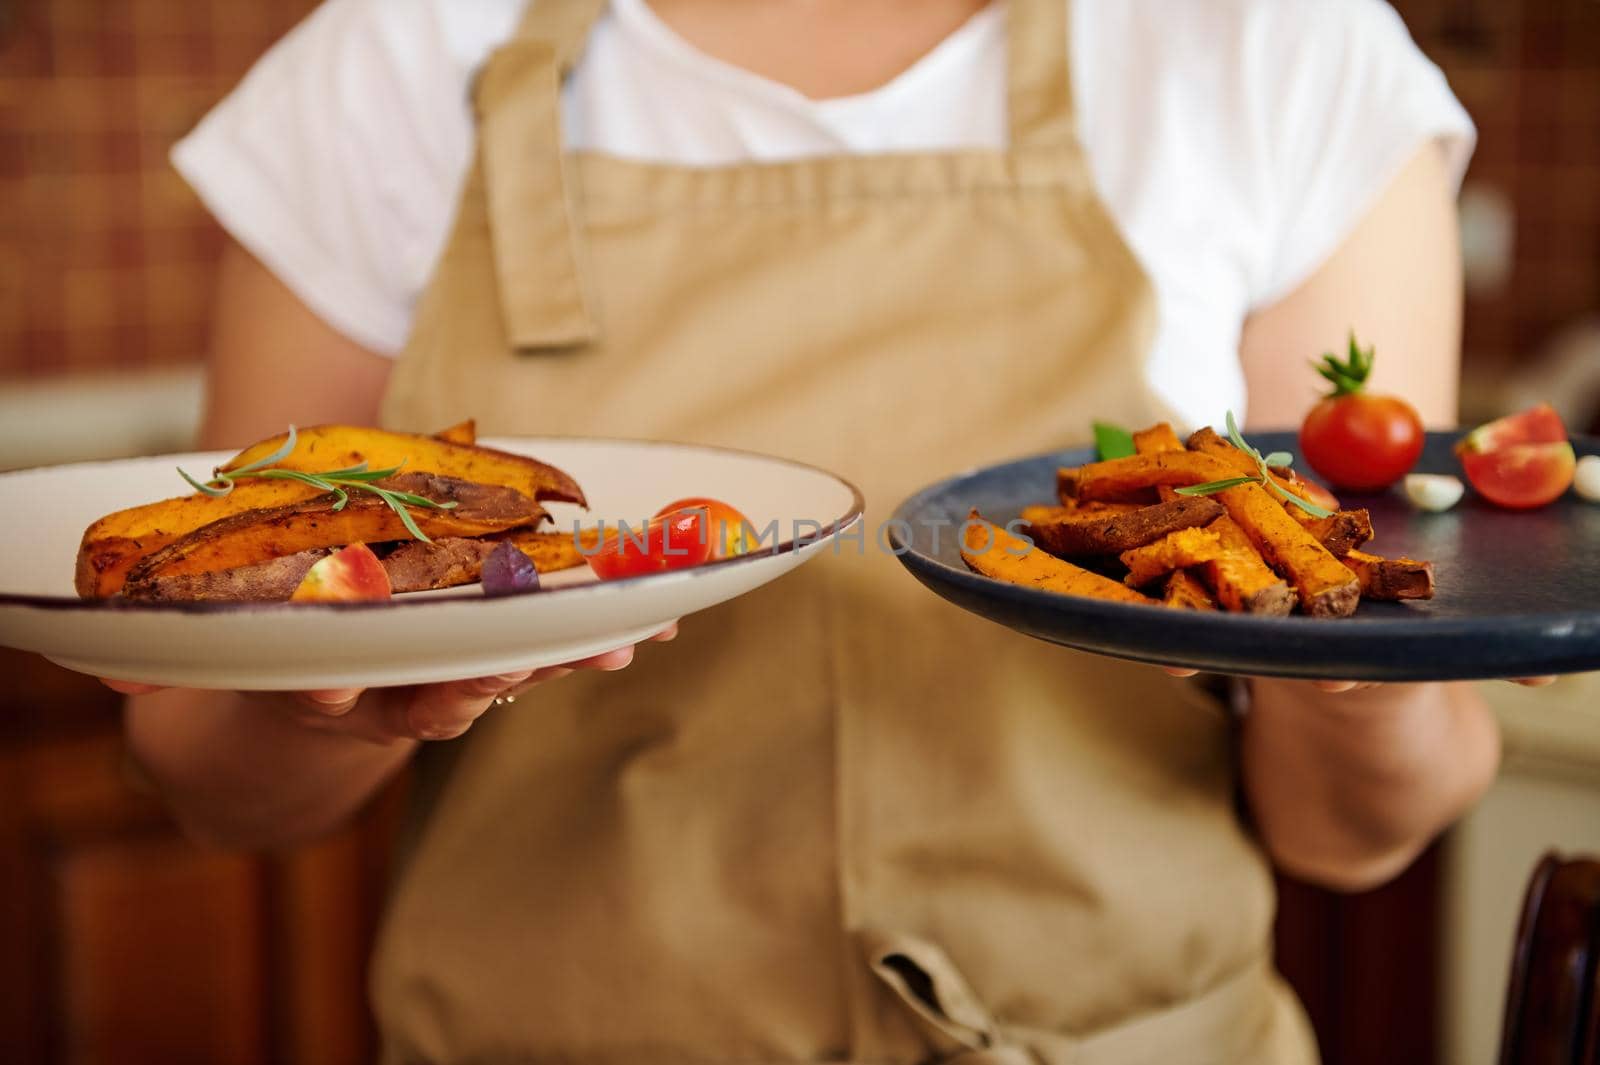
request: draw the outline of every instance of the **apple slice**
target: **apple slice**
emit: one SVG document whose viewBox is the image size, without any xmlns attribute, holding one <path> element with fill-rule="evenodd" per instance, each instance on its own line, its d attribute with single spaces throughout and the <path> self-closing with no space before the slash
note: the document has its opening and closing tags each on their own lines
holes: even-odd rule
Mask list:
<svg viewBox="0 0 1600 1065">
<path fill-rule="evenodd" d="M 389 578 L 382 564 L 367 545 L 356 542 L 314 563 L 291 596 L 291 602 L 336 602 L 382 600 L 390 599 L 392 594 Z"/>
</svg>

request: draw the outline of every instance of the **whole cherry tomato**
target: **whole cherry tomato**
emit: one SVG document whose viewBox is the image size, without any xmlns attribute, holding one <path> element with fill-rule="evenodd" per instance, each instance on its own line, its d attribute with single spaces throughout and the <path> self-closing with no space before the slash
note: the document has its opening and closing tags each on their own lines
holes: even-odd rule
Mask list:
<svg viewBox="0 0 1600 1065">
<path fill-rule="evenodd" d="M 1316 405 L 1303 422 L 1299 436 L 1300 448 L 1310 466 L 1335 487 L 1356 491 L 1376 491 L 1387 487 L 1413 469 L 1424 443 L 1424 427 L 1415 409 L 1399 397 L 1370 394 L 1363 390 L 1375 360 L 1372 348 L 1363 351 L 1351 334 L 1348 358 L 1342 361 L 1333 354 L 1325 354 L 1317 371 L 1334 385 L 1334 390 Z"/>
<path fill-rule="evenodd" d="M 1576 459 L 1560 416 L 1546 403 L 1525 411 L 1493 421 L 1473 431 L 1456 445 L 1456 453 L 1473 488 L 1491 502 L 1510 509 L 1527 509 L 1546 505 L 1562 495 L 1573 481 Z"/>
<path fill-rule="evenodd" d="M 756 531 L 744 514 L 727 503 L 707 497 L 691 497 L 672 502 L 660 509 L 656 516 L 660 517 L 680 510 L 699 509 L 706 513 L 707 528 L 711 543 L 711 553 L 713 558 L 725 558 L 747 553 L 759 546 Z"/>
<path fill-rule="evenodd" d="M 712 546 L 707 531 L 705 511 L 700 509 L 680 510 L 652 519 L 643 527 L 608 529 L 598 549 L 586 557 L 590 567 L 601 580 L 610 580 L 700 565 L 709 559 Z"/>
</svg>

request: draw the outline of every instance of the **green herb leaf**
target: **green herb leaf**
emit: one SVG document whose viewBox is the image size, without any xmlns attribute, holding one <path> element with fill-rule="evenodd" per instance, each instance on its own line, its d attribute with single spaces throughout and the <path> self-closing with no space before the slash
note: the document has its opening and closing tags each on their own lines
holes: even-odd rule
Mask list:
<svg viewBox="0 0 1600 1065">
<path fill-rule="evenodd" d="M 1213 494 L 1231 488 L 1246 484 L 1257 483 L 1257 478 L 1246 476 L 1239 476 L 1195 485 L 1176 488 L 1175 492 L 1181 495 L 1200 496 Z"/>
<path fill-rule="evenodd" d="M 1329 517 L 1333 512 L 1304 499 L 1293 493 L 1287 491 L 1269 478 L 1264 483 L 1267 488 L 1287 502 L 1291 503 L 1314 517 L 1321 518 Z"/>
<path fill-rule="evenodd" d="M 287 430 L 285 442 L 277 449 L 269 455 L 236 470 L 229 471 L 230 475 L 234 478 L 271 466 L 285 458 L 292 453 L 297 444 L 297 434 L 295 426 L 291 424 Z"/>
<path fill-rule="evenodd" d="M 1225 418 L 1229 438 L 1235 446 L 1254 460 L 1258 471 L 1257 476 L 1243 476 L 1175 490 L 1181 495 L 1204 495 L 1248 483 L 1257 483 L 1308 513 L 1319 518 L 1329 516 L 1331 512 L 1286 490 L 1275 481 L 1272 474 L 1273 468 L 1286 469 L 1292 464 L 1292 455 L 1286 452 L 1274 452 L 1265 456 L 1245 441 L 1230 409 Z"/>
<path fill-rule="evenodd" d="M 1244 440 L 1237 425 L 1235 418 L 1231 410 L 1226 412 L 1225 422 L 1228 436 L 1236 448 L 1260 460 L 1260 453 Z"/>
<path fill-rule="evenodd" d="M 285 442 L 270 455 L 232 471 L 214 470 L 212 481 L 201 483 L 179 467 L 179 475 L 196 490 L 212 497 L 226 496 L 234 488 L 236 480 L 244 478 L 299 481 L 333 495 L 332 511 L 340 512 L 348 505 L 350 489 L 364 491 L 377 496 L 394 511 L 414 538 L 426 542 L 432 542 L 416 523 L 408 507 L 443 510 L 454 509 L 458 504 L 454 501 L 439 502 L 418 494 L 385 488 L 376 483 L 397 473 L 405 463 L 384 470 L 369 470 L 366 463 L 330 471 L 312 472 L 269 467 L 293 453 L 297 440 L 296 428 L 292 425 L 287 430 Z"/>
<path fill-rule="evenodd" d="M 1102 461 L 1136 455 L 1137 451 L 1131 433 L 1125 429 L 1109 423 L 1096 421 L 1092 425 L 1098 457 Z"/>
<path fill-rule="evenodd" d="M 199 482 L 180 467 L 176 467 L 177 471 L 183 479 L 198 491 L 215 498 L 225 496 L 230 492 L 233 486 L 231 480 L 218 487 L 210 484 Z"/>
</svg>

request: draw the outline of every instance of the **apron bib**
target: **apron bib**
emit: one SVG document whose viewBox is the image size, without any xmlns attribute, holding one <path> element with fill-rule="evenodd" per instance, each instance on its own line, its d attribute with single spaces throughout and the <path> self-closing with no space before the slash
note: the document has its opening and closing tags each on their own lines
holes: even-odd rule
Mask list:
<svg viewBox="0 0 1600 1065">
<path fill-rule="evenodd" d="M 1097 197 L 1073 126 L 1064 0 L 1011 0 L 1008 150 L 834 158 L 708 169 L 642 164 L 562 148 L 558 89 L 603 5 L 595 0 L 537 0 L 475 86 L 480 141 L 452 233 L 385 401 L 387 423 L 421 430 L 476 416 L 483 432 L 671 439 L 768 451 L 835 470 L 861 486 L 868 502 L 864 536 L 772 585 L 688 620 L 674 645 L 645 647 L 626 672 L 566 678 L 486 716 L 466 738 L 428 753 L 443 761 L 391 902 L 373 976 L 389 1061 L 639 1063 L 960 1062 L 964 1065 L 1305 1062 L 1314 1058 L 1302 1019 L 1270 968 L 1271 875 L 1235 815 L 1229 723 L 1219 707 L 1155 670 L 1036 643 L 937 601 L 882 548 L 877 530 L 899 499 L 938 475 L 1082 440 L 1093 418 L 1140 426 L 1166 416 L 1143 383 L 1154 309 L 1150 287 Z"/>
</svg>

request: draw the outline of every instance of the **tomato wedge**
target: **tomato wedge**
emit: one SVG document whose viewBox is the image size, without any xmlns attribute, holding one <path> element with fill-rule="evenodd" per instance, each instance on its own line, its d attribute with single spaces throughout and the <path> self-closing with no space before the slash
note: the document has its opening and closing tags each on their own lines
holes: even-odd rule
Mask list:
<svg viewBox="0 0 1600 1065">
<path fill-rule="evenodd" d="M 591 569 L 601 580 L 612 580 L 700 565 L 710 558 L 712 545 L 706 531 L 706 510 L 688 509 L 653 518 L 643 527 L 608 529 L 603 542 L 586 558 Z"/>
<path fill-rule="evenodd" d="M 1577 460 L 1559 415 L 1546 403 L 1477 428 L 1455 446 L 1466 477 L 1476 491 L 1491 502 L 1507 509 L 1529 509 L 1544 506 L 1561 496 L 1572 483 Z"/>
<path fill-rule="evenodd" d="M 387 571 L 369 547 L 356 542 L 322 558 L 311 567 L 290 597 L 294 602 L 338 602 L 384 600 L 392 597 L 392 590 Z"/>
</svg>

